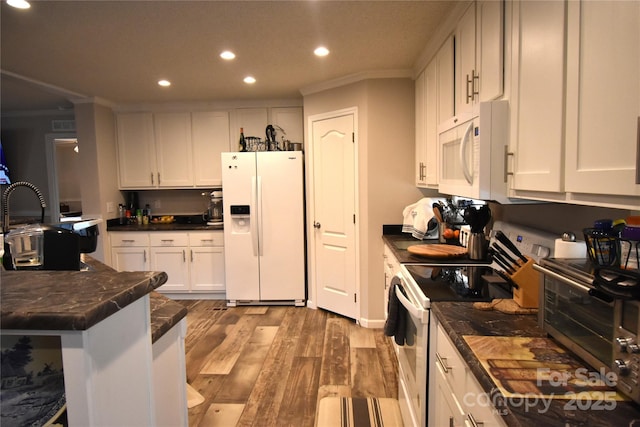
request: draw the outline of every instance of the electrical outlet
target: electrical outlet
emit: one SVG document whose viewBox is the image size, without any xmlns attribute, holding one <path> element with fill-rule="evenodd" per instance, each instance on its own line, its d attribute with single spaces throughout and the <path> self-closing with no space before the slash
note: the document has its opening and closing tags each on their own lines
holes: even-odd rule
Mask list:
<svg viewBox="0 0 640 427">
<path fill-rule="evenodd" d="M 161 202 L 158 198 L 157 200 L 154 200 L 153 204 L 153 208 L 156 209 L 160 209 L 161 207 Z"/>
<path fill-rule="evenodd" d="M 111 213 L 115 212 L 115 207 L 114 202 L 107 202 L 106 206 L 107 212 L 107 213 Z"/>
</svg>

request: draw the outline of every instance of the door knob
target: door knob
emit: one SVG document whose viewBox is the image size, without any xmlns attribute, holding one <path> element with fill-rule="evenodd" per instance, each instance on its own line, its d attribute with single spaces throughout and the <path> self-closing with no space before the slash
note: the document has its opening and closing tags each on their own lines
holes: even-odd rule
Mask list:
<svg viewBox="0 0 640 427">
<path fill-rule="evenodd" d="M 317 222 L 314 222 L 313 226 L 315 227 L 313 228 L 319 229 L 321 228 L 321 224 L 320 223 L 316 221 Z"/>
</svg>

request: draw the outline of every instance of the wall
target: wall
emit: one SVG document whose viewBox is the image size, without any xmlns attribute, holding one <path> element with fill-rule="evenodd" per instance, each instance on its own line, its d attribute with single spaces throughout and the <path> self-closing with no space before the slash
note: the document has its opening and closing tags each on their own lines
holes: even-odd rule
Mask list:
<svg viewBox="0 0 640 427">
<path fill-rule="evenodd" d="M 40 190 L 48 206 L 51 204 L 49 194 L 47 157 L 46 156 L 45 135 L 53 134 L 51 120 L 73 119 L 73 112 L 65 112 L 61 114 L 43 113 L 36 115 L 24 115 L 2 116 L 0 124 L 2 144 L 12 182 L 25 181 L 32 183 Z M 38 199 L 30 189 L 20 187 L 15 189 L 10 198 L 10 213 L 13 218 L 22 217 L 39 217 L 41 212 Z M 48 207 L 45 212 L 47 222 L 50 212 Z"/>
<path fill-rule="evenodd" d="M 304 96 L 305 127 L 310 116 L 353 107 L 358 107 L 358 151 L 357 155 L 358 169 L 358 198 L 359 263 L 360 320 L 363 324 L 383 320 L 384 306 L 383 299 L 384 275 L 382 267 L 382 225 L 388 223 L 400 223 L 402 208 L 422 197 L 422 193 L 413 185 L 414 131 L 414 85 L 411 79 L 390 78 L 386 79 L 370 79 Z"/>
</svg>

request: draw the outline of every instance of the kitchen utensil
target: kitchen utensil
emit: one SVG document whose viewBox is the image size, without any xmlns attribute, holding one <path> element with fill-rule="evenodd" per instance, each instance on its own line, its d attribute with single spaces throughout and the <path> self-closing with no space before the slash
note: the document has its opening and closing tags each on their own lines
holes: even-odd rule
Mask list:
<svg viewBox="0 0 640 427">
<path fill-rule="evenodd" d="M 467 253 L 467 248 L 452 245 L 442 244 L 425 244 L 421 245 L 415 245 L 407 247 L 407 251 L 415 255 L 431 258 L 453 258 L 465 256 Z"/>
<path fill-rule="evenodd" d="M 505 260 L 503 256 L 492 247 L 489 249 L 489 253 L 493 256 L 493 261 L 497 263 L 503 270 L 512 275 L 515 271 L 511 265 Z"/>
<path fill-rule="evenodd" d="M 513 254 L 519 258 L 526 264 L 529 260 L 524 256 L 505 234 L 499 229 L 496 233 L 495 237 L 508 248 L 511 252 Z"/>
<path fill-rule="evenodd" d="M 496 250 L 500 256 L 501 255 L 505 260 L 508 260 L 508 265 L 513 265 L 517 268 L 521 263 L 520 263 L 513 258 L 501 247 L 495 242 L 490 246 Z"/>
<path fill-rule="evenodd" d="M 488 241 L 485 236 L 484 232 L 472 232 L 469 238 L 467 248 L 468 253 L 471 260 L 483 260 L 487 258 Z"/>
<path fill-rule="evenodd" d="M 490 208 L 486 205 L 481 205 L 478 209 L 474 206 L 468 206 L 464 211 L 463 217 L 465 221 L 471 228 L 471 233 L 478 233 L 483 232 L 485 227 L 491 219 L 491 213 Z"/>
</svg>

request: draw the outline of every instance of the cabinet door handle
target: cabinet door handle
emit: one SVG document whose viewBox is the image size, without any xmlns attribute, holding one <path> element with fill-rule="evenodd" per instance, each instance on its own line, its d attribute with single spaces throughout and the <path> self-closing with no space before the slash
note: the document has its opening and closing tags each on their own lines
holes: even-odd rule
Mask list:
<svg viewBox="0 0 640 427">
<path fill-rule="evenodd" d="M 436 350 L 436 356 L 437 362 L 441 365 L 444 372 L 447 373 L 449 372 L 449 369 L 453 369 L 450 367 L 445 364 L 446 358 L 442 358 Z"/>
<path fill-rule="evenodd" d="M 157 175 L 158 181 L 158 185 L 162 184 L 161 183 L 160 174 L 158 171 Z"/>
<path fill-rule="evenodd" d="M 191 262 L 192 264 L 194 259 L 193 254 L 193 250 L 190 250 L 190 256 Z"/>
<path fill-rule="evenodd" d="M 144 250 L 143 251 L 143 258 L 145 264 L 147 261 L 146 249 Z"/>
<path fill-rule="evenodd" d="M 508 163 L 509 165 L 509 157 L 514 155 L 514 153 L 509 151 L 509 149 L 507 145 L 505 145 L 504 148 L 504 173 L 503 180 L 504 178 L 504 183 L 507 183 L 509 175 L 513 175 L 513 172 L 509 172 Z"/>
<path fill-rule="evenodd" d="M 186 254 L 184 249 L 182 250 L 183 254 L 183 263 L 186 262 Z"/>
<path fill-rule="evenodd" d="M 449 418 L 449 427 L 455 427 L 454 422 L 454 418 L 455 417 L 451 416 Z"/>
<path fill-rule="evenodd" d="M 471 100 L 473 95 L 471 93 L 470 89 L 469 89 L 472 84 L 472 80 L 469 75 L 470 74 L 466 74 L 466 104 L 468 104 L 470 100 Z"/>
<path fill-rule="evenodd" d="M 150 173 L 151 179 L 151 184 L 154 185 L 155 185 L 154 180 L 154 176 L 153 172 Z"/>
<path fill-rule="evenodd" d="M 479 427 L 480 425 L 484 426 L 484 422 L 477 422 L 470 412 L 469 414 L 468 412 L 467 417 L 472 427 Z"/>
<path fill-rule="evenodd" d="M 636 184 L 640 184 L 640 115 L 638 118 L 638 129 L 636 132 L 638 143 L 637 141 L 638 146 L 636 150 Z"/>
<path fill-rule="evenodd" d="M 479 96 L 479 74 L 477 74 L 475 69 L 473 70 L 472 71 L 472 87 L 471 96 L 473 100 L 477 94 L 478 98 Z"/>
</svg>

